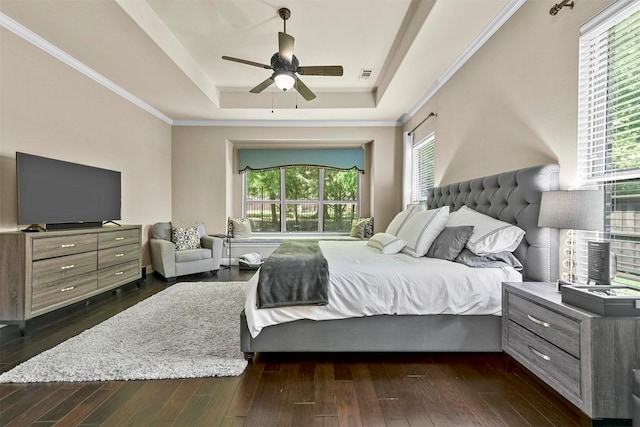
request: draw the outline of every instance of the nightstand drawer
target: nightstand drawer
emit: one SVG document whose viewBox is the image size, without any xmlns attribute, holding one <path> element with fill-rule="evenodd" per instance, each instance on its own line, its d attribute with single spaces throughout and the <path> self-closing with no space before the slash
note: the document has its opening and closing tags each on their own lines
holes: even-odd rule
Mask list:
<svg viewBox="0 0 640 427">
<path fill-rule="evenodd" d="M 575 320 L 508 292 L 508 318 L 572 355 L 580 359 L 580 323 Z"/>
<path fill-rule="evenodd" d="M 524 365 L 534 371 L 539 377 L 548 382 L 552 382 L 554 387 L 560 387 L 580 398 L 581 396 L 580 360 L 567 353 L 514 322 L 510 321 L 508 327 L 508 336 L 509 346 L 528 362 Z"/>
</svg>

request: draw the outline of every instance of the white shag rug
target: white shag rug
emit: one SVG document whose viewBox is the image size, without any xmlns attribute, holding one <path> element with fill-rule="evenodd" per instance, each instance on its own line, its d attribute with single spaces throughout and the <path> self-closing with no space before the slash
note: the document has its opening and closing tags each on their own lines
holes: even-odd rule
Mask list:
<svg viewBox="0 0 640 427">
<path fill-rule="evenodd" d="M 178 283 L 138 303 L 132 307 L 0 375 L 0 383 L 19 382 L 61 382 L 187 378 L 241 375 L 247 364 L 240 349 L 240 323 L 239 316 L 244 304 L 244 282 L 194 282 L 190 283 Z"/>
</svg>

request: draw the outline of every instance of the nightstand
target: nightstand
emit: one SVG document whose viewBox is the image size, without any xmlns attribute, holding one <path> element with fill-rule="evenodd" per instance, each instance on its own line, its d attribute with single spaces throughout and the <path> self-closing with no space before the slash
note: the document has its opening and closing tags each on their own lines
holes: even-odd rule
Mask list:
<svg viewBox="0 0 640 427">
<path fill-rule="evenodd" d="M 563 303 L 554 283 L 524 282 L 520 283 L 503 283 L 502 347 L 505 352 L 577 407 L 592 419 L 630 419 L 632 415 L 631 397 L 632 393 L 632 369 L 640 368 L 640 317 L 611 317 L 601 316 Z"/>
</svg>

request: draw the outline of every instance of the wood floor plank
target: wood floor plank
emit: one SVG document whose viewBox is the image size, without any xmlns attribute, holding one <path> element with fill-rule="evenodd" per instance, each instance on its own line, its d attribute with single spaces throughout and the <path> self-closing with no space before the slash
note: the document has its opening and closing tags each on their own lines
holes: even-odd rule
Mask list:
<svg viewBox="0 0 640 427">
<path fill-rule="evenodd" d="M 337 415 L 324 415 L 320 416 L 316 416 L 314 420 L 314 426 L 317 427 L 340 427 L 340 424 Z"/>
<path fill-rule="evenodd" d="M 239 417 L 246 417 L 250 410 L 254 397 L 262 376 L 264 365 L 258 357 L 247 367 L 242 376 L 236 390 L 227 414 L 228 416 Z"/>
<path fill-rule="evenodd" d="M 85 400 L 62 416 L 57 422 L 52 425 L 57 426 L 74 426 L 81 425 L 84 420 L 107 400 L 114 392 L 114 390 L 109 390 L 99 389 Z"/>
<path fill-rule="evenodd" d="M 205 410 L 211 399 L 211 396 L 205 395 L 193 395 L 183 410 L 175 421 L 174 425 L 179 426 L 198 426 L 202 425 L 201 420 L 204 414 Z"/>
<path fill-rule="evenodd" d="M 351 363 L 346 361 L 336 361 L 334 364 L 334 379 L 337 381 L 352 381 Z"/>
<path fill-rule="evenodd" d="M 138 381 L 128 381 L 120 388 L 114 391 L 108 399 L 85 419 L 84 423 L 89 425 L 94 424 L 102 424 L 106 423 L 111 419 L 119 419 L 128 415 L 130 410 L 127 404 L 141 387 L 146 383 Z"/>
<path fill-rule="evenodd" d="M 358 406 L 360 410 L 360 416 L 364 426 L 381 427 L 385 425 L 384 418 L 369 371 L 366 364 L 362 362 L 354 362 L 351 367 L 351 371 L 357 398 Z"/>
<path fill-rule="evenodd" d="M 25 385 L 23 384 L 0 384 L 0 408 L 2 407 L 3 401 L 5 398 L 21 389 L 25 387 Z"/>
<path fill-rule="evenodd" d="M 312 402 L 307 402 L 303 403 L 295 403 L 292 408 L 291 415 L 291 427 L 308 427 L 314 425 L 315 421 L 315 404 Z"/>
<path fill-rule="evenodd" d="M 434 363 L 426 366 L 425 372 L 430 383 L 430 386 L 436 388 L 442 396 L 441 405 L 444 409 L 444 411 L 450 414 L 447 421 L 451 425 L 479 425 L 480 423 L 478 419 L 468 405 L 465 400 L 468 396 L 463 396 L 461 392 L 465 389 L 458 384 L 459 379 L 455 376 L 454 372 L 448 364 L 440 363 Z M 433 422 L 437 425 L 443 420 L 437 420 L 432 417 Z"/>
<path fill-rule="evenodd" d="M 333 367 L 332 363 L 323 360 L 316 364 L 314 383 L 315 383 L 315 393 L 314 400 L 316 403 L 315 408 L 316 412 L 316 416 L 329 417 L 337 416 L 337 409 L 335 383 Z"/>
<path fill-rule="evenodd" d="M 335 384 L 338 418 L 340 426 L 351 426 L 355 427 L 363 425 L 360 413 L 360 409 L 354 385 L 352 381 L 339 381 Z"/>
<path fill-rule="evenodd" d="M 157 423 L 163 421 L 175 421 L 183 410 L 200 385 L 201 381 L 200 379 L 187 379 L 183 380 L 178 380 L 177 386 L 174 392 L 157 413 L 152 417 L 153 421 Z"/>
<path fill-rule="evenodd" d="M 298 399 L 296 395 L 296 385 L 302 381 L 311 381 L 313 384 L 313 378 L 299 378 L 299 365 L 289 361 L 282 363 L 281 372 L 282 370 L 281 398 L 279 401 L 279 406 L 271 409 L 275 413 L 275 417 L 273 417 L 273 425 L 282 426 L 290 426 L 293 422 L 293 407 Z"/>
<path fill-rule="evenodd" d="M 413 426 L 426 426 L 424 427 L 434 426 L 429 414 L 438 413 L 438 406 L 435 401 L 436 400 L 429 391 L 429 385 L 425 377 L 412 376 L 405 379 L 399 392 L 399 399 L 398 403 L 407 422 Z"/>
<path fill-rule="evenodd" d="M 223 377 L 221 378 L 212 378 L 209 381 L 217 384 L 217 386 L 210 396 L 210 400 L 201 419 L 202 425 L 209 426 L 220 425 L 229 420 L 224 420 L 227 416 L 227 412 L 240 381 L 237 377 Z"/>
<path fill-rule="evenodd" d="M 98 383 L 83 384 L 76 389 L 67 390 L 63 389 L 59 389 L 64 393 L 62 395 L 64 399 L 55 405 L 40 405 L 47 410 L 37 421 L 40 422 L 56 422 L 87 399 L 98 390 L 102 386 Z"/>
<path fill-rule="evenodd" d="M 265 371 L 263 372 L 252 403 L 251 408 L 246 418 L 246 424 L 250 426 L 277 426 L 276 422 L 277 416 L 276 410 L 281 407 L 280 402 L 282 398 L 281 386 L 284 382 L 283 377 L 285 374 L 281 371 Z"/>
<path fill-rule="evenodd" d="M 0 420 L 3 424 L 7 424 L 20 417 L 29 410 L 32 406 L 40 404 L 43 401 L 50 395 L 55 392 L 55 385 L 53 386 L 49 384 L 39 384 L 27 387 L 9 396 L 0 407 Z"/>
<path fill-rule="evenodd" d="M 67 391 L 61 388 L 52 392 L 36 405 L 32 405 L 19 416 L 15 418 L 10 422 L 6 424 L 2 423 L 7 427 L 17 427 L 29 425 L 35 422 L 48 411 L 50 407 L 55 407 L 63 402 L 67 396 Z"/>
<path fill-rule="evenodd" d="M 141 388 L 127 404 L 133 406 L 133 414 L 126 420 L 126 424 L 135 426 L 139 425 L 143 425 L 149 420 L 156 416 L 163 406 L 173 395 L 179 382 L 178 380 L 158 380 L 145 382 Z M 124 424 L 125 420 L 110 419 L 108 422 L 114 425 L 120 425 Z"/>
</svg>

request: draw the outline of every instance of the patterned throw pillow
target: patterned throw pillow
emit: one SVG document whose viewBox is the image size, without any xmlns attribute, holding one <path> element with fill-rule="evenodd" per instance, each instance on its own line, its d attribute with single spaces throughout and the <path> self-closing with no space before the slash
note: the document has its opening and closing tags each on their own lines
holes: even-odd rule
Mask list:
<svg viewBox="0 0 640 427">
<path fill-rule="evenodd" d="M 352 221 L 352 227 L 350 233 L 350 237 L 363 238 L 369 238 L 373 236 L 373 218 L 360 218 Z"/>
<path fill-rule="evenodd" d="M 179 251 L 195 249 L 200 249 L 200 239 L 197 226 L 192 226 L 190 227 L 172 227 L 172 241 L 176 246 L 176 250 Z"/>
</svg>

